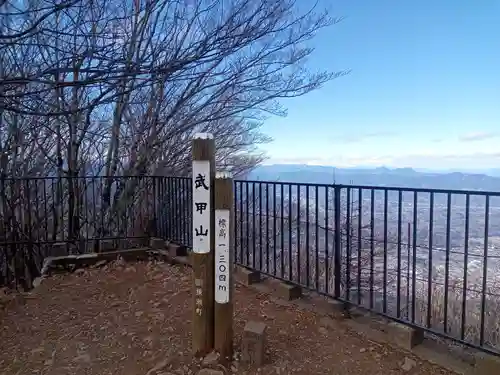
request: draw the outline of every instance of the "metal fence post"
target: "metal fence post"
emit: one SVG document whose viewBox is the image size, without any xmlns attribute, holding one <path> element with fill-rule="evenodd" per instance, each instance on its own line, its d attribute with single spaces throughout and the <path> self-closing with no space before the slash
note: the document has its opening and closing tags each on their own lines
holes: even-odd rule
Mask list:
<svg viewBox="0 0 500 375">
<path fill-rule="evenodd" d="M 341 209 L 341 186 L 335 185 L 334 188 L 334 249 L 334 297 L 339 299 L 341 292 L 341 249 L 342 251 L 341 242 L 341 217 L 340 213 Z"/>
<path fill-rule="evenodd" d="M 214 329 L 214 260 L 213 253 L 215 236 L 214 235 L 214 217 L 213 192 L 215 172 L 215 146 L 212 134 L 199 133 L 194 136 L 192 146 L 192 174 L 193 206 L 193 252 L 192 256 L 193 278 L 193 308 L 192 331 L 192 349 L 194 355 L 205 355 L 213 349 Z"/>
<path fill-rule="evenodd" d="M 232 275 L 233 265 L 233 249 L 235 241 L 233 237 L 234 229 L 233 198 L 233 182 L 231 174 L 226 172 L 220 172 L 216 174 L 214 189 L 215 221 L 215 286 L 214 291 L 215 295 L 214 318 L 214 347 L 220 354 L 223 359 L 230 362 L 233 355 L 233 279 Z"/>
</svg>

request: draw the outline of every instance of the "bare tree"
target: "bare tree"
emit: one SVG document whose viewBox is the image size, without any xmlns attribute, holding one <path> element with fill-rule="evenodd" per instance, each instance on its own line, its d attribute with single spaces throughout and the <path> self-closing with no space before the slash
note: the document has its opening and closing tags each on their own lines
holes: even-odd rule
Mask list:
<svg viewBox="0 0 500 375">
<path fill-rule="evenodd" d="M 345 72 L 310 72 L 305 63 L 314 50 L 307 44 L 320 30 L 339 21 L 313 5 L 302 14 L 294 0 L 201 0 L 137 0 L 132 3 L 121 0 L 37 0 L 25 3 L 3 0 L 0 5 L 0 173 L 3 179 L 1 210 L 2 223 L 1 238 L 24 238 L 39 243 L 42 232 L 33 229 L 38 226 L 48 229 L 50 241 L 66 240 L 76 244 L 80 239 L 126 235 L 146 230 L 147 221 L 133 226 L 126 219 L 129 215 L 140 216 L 129 207 L 145 214 L 157 214 L 152 207 L 139 203 L 157 198 L 151 195 L 160 187 L 153 179 L 117 178 L 124 176 L 190 175 L 190 140 L 195 132 L 213 132 L 217 140 L 217 162 L 237 174 L 245 173 L 265 158 L 257 146 L 270 140 L 260 132 L 261 123 L 270 115 L 286 116 L 283 99 L 306 94 Z M 6 177 L 49 176 L 54 179 L 48 184 L 30 183 L 20 190 L 20 181 Z M 28 218 L 29 205 L 36 200 L 47 209 L 43 215 Z M 90 179 L 91 175 L 104 176 L 101 185 Z M 90 200 L 92 204 L 92 220 L 88 220 Z"/>
</svg>

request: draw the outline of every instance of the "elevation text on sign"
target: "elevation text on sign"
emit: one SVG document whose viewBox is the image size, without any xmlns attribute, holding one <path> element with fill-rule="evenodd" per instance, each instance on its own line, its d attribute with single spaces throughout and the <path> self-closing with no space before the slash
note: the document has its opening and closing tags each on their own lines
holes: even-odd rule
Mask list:
<svg viewBox="0 0 500 375">
<path fill-rule="evenodd" d="M 229 302 L 229 275 L 230 261 L 229 257 L 230 235 L 229 229 L 230 211 L 226 209 L 217 209 L 215 212 L 215 302 L 222 304 Z"/>
</svg>

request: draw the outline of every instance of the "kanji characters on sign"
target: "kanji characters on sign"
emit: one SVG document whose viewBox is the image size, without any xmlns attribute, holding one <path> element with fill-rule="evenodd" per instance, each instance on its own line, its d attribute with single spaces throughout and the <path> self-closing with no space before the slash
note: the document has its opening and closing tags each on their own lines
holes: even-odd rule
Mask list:
<svg viewBox="0 0 500 375">
<path fill-rule="evenodd" d="M 209 160 L 193 160 L 193 244 L 193 252 L 198 253 L 210 253 L 210 216 L 211 204 L 210 199 L 211 195 L 210 164 Z"/>
<path fill-rule="evenodd" d="M 205 181 L 207 176 L 204 174 L 199 173 L 196 175 L 195 182 L 195 189 L 204 188 L 202 189 L 209 190 L 209 188 L 206 183 Z"/>
<path fill-rule="evenodd" d="M 226 219 L 222 218 L 218 220 L 218 236 L 221 237 L 225 238 L 226 237 L 227 225 Z"/>
</svg>

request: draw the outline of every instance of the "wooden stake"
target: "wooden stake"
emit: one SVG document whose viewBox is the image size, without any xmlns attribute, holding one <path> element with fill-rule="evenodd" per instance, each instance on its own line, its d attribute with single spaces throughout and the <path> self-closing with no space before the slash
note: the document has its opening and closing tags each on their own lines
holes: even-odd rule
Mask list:
<svg viewBox="0 0 500 375">
<path fill-rule="evenodd" d="M 193 278 L 193 308 L 192 331 L 192 351 L 195 356 L 201 356 L 205 355 L 213 350 L 214 332 L 214 243 L 215 239 L 214 232 L 214 210 L 213 197 L 215 170 L 215 146 L 212 134 L 200 133 L 194 136 L 192 146 L 193 178 L 193 252 L 192 256 Z"/>
<path fill-rule="evenodd" d="M 214 195 L 215 207 L 215 284 L 214 292 L 215 296 L 215 304 L 214 308 L 215 312 L 214 343 L 215 348 L 226 361 L 231 361 L 233 353 L 233 277 L 232 273 L 233 267 L 233 258 L 234 240 L 233 236 L 234 230 L 233 207 L 233 182 L 231 174 L 226 172 L 220 172 L 216 174 Z"/>
</svg>

